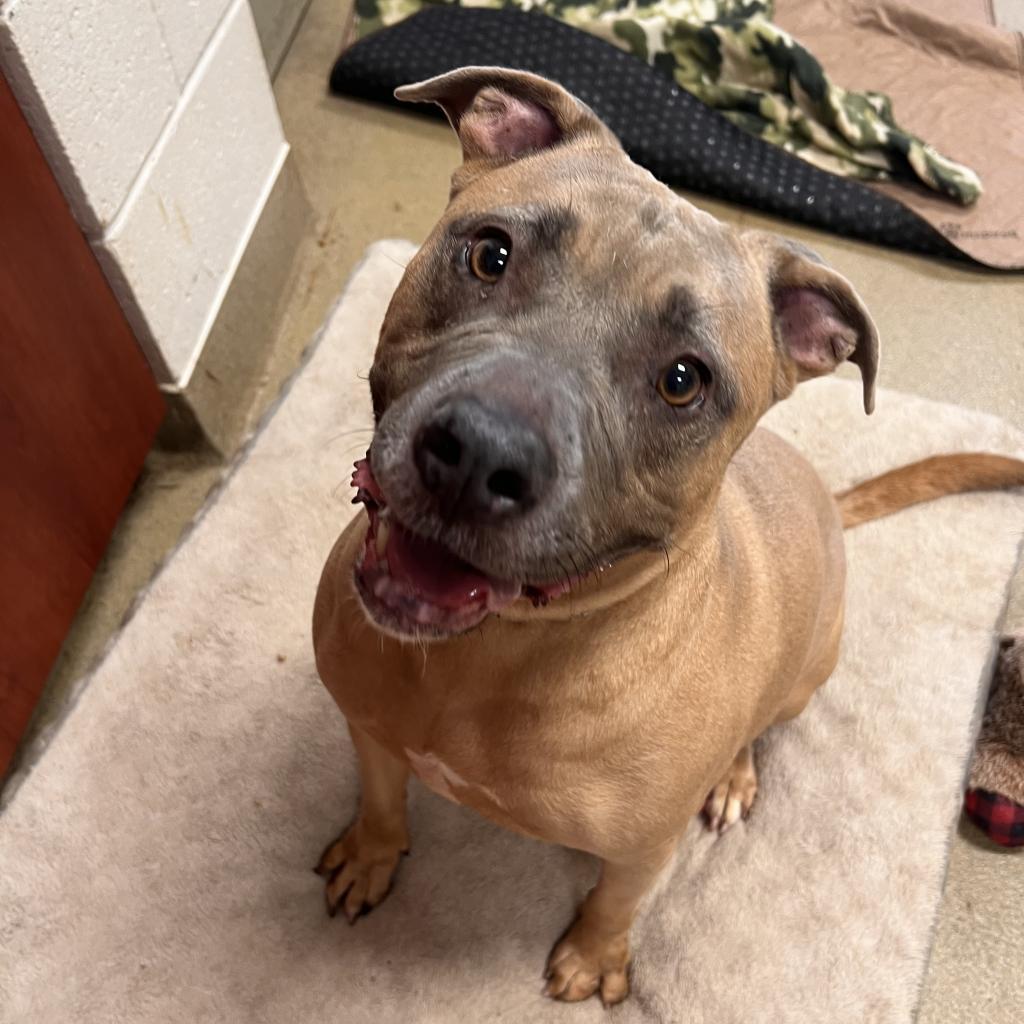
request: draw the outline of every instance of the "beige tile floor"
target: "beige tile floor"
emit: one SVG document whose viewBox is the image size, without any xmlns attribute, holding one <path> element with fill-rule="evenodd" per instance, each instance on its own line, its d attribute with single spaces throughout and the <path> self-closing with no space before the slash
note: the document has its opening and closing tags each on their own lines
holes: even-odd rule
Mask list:
<svg viewBox="0 0 1024 1024">
<path fill-rule="evenodd" d="M 314 227 L 290 280 L 280 328 L 242 425 L 251 425 L 298 360 L 366 246 L 379 237 L 423 238 L 443 207 L 458 148 L 443 125 L 411 114 L 331 97 L 326 90 L 327 75 L 342 38 L 351 0 L 314 0 L 276 79 L 275 90 L 294 162 L 314 213 Z M 741 208 L 693 197 L 695 202 L 734 223 L 780 230 L 811 245 L 854 280 L 878 322 L 885 345 L 882 384 L 996 413 L 1024 429 L 1024 286 L 1020 277 L 999 276 L 868 246 L 778 222 Z M 1020 1021 L 1024 999 L 1024 854 L 1002 853 L 964 824 L 952 844 L 949 877 L 922 1002 L 920 1024 Z M 154 452 L 64 651 L 33 731 L 43 737 L 66 704 L 71 684 L 95 660 L 138 591 L 196 512 L 221 470 L 210 458 Z"/>
</svg>

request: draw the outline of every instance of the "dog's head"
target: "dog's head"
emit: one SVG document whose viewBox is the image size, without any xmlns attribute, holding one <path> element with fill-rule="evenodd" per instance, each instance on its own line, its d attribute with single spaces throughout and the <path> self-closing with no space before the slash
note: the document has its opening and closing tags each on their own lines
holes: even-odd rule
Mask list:
<svg viewBox="0 0 1024 1024">
<path fill-rule="evenodd" d="M 736 231 L 678 197 L 629 160 L 612 134 L 588 108 L 557 85 L 533 75 L 501 69 L 467 68 L 397 91 L 398 98 L 443 106 L 462 143 L 464 162 L 453 176 L 450 206 L 405 273 L 386 316 L 370 379 L 377 428 L 367 462 L 358 465 L 355 481 L 370 512 L 370 527 L 355 581 L 369 616 L 383 629 L 401 636 L 443 636 L 461 632 L 518 598 L 547 602 L 585 575 L 640 549 L 663 547 L 708 513 L 730 458 L 764 412 L 802 380 L 830 372 L 846 358 L 860 365 L 866 411 L 871 409 L 879 348 L 873 323 L 849 283 L 808 250 L 765 233 Z"/>
</svg>

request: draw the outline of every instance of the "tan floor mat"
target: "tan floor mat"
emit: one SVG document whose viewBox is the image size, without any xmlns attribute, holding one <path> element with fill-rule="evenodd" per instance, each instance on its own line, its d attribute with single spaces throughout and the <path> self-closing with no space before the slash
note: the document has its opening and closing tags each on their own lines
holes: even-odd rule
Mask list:
<svg viewBox="0 0 1024 1024">
<path fill-rule="evenodd" d="M 921 215 L 962 250 L 989 267 L 1024 267 L 1024 35 L 994 27 L 988 0 L 814 0 L 777 0 L 775 20 L 815 54 L 835 82 L 854 90 L 873 89 L 890 95 L 898 122 L 946 154 L 971 166 L 980 176 L 985 193 L 971 207 L 962 207 L 913 184 L 887 183 L 870 186 L 897 199 Z"/>
<path fill-rule="evenodd" d="M 969 495 L 936 502 L 850 532 L 849 620 L 841 665 L 806 713 L 761 744 L 763 794 L 750 820 L 717 842 L 694 826 L 636 929 L 634 997 L 610 1016 L 595 1001 L 570 1009 L 540 998 L 543 956 L 595 871 L 589 858 L 511 835 L 414 785 L 411 797 L 413 849 L 387 902 L 354 928 L 324 915 L 321 882 L 310 869 L 323 845 L 354 812 L 357 780 L 342 720 L 315 676 L 308 632 L 313 593 L 325 553 L 349 514 L 349 463 L 365 447 L 370 408 L 363 378 L 387 300 L 412 249 L 407 243 L 381 243 L 358 271 L 315 352 L 220 494 L 151 587 L 47 751 L 0 817 L 0 1019 L 4 1024 L 257 1022 L 600 1021 L 909 1021 L 921 980 L 992 643 L 1017 550 L 1024 499 L 1012 494 Z M 770 416 L 771 426 L 804 450 L 834 488 L 932 452 L 976 447 L 1024 454 L 1024 439 L 996 418 L 883 390 L 875 417 L 864 418 L 856 384 L 835 380 L 808 384 Z"/>
</svg>

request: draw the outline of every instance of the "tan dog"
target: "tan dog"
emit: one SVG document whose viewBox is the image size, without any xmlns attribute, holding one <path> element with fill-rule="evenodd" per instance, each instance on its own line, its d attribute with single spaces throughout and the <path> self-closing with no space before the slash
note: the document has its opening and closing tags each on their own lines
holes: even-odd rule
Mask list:
<svg viewBox="0 0 1024 1024">
<path fill-rule="evenodd" d="M 370 378 L 377 427 L 367 461 L 357 465 L 355 482 L 368 511 L 341 535 L 324 568 L 313 620 L 319 674 L 348 720 L 361 769 L 362 797 L 357 821 L 321 857 L 328 907 L 354 917 L 383 900 L 408 841 L 404 793 L 410 769 L 435 791 L 521 833 L 591 852 L 602 860 L 601 876 L 548 961 L 549 995 L 574 1001 L 598 992 L 607 1004 L 627 996 L 628 933 L 638 903 L 667 862 L 688 820 L 705 806 L 711 828 L 724 830 L 749 812 L 757 787 L 751 744 L 766 728 L 797 715 L 835 667 L 843 620 L 844 556 L 840 508 L 801 456 L 755 423 L 800 380 L 829 372 L 845 358 L 858 363 L 870 412 L 878 359 L 876 329 L 850 284 L 806 249 L 760 232 L 738 232 L 686 203 L 634 164 L 591 111 L 556 85 L 522 72 L 468 68 L 398 91 L 399 98 L 440 103 L 460 136 L 464 154 L 446 213 L 408 268 L 388 311 Z M 850 524 L 944 492 L 1024 482 L 1024 464 L 994 456 L 925 462 L 857 489 L 841 502 Z"/>
</svg>

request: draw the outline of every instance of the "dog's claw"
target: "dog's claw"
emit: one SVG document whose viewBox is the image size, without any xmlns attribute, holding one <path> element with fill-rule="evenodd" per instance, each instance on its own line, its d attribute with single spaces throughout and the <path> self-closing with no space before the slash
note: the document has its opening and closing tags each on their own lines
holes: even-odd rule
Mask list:
<svg viewBox="0 0 1024 1024">
<path fill-rule="evenodd" d="M 327 847 L 314 871 L 320 876 L 326 878 L 325 898 L 328 915 L 333 918 L 341 908 L 350 925 L 378 905 L 388 894 L 401 856 L 409 850 L 404 836 L 396 842 L 362 838 L 357 823 L 339 839 Z"/>
<path fill-rule="evenodd" d="M 369 912 L 372 907 L 365 899 L 365 885 L 358 888 L 359 882 L 350 878 L 341 878 L 343 871 L 338 871 L 331 879 L 325 891 L 325 900 L 329 917 L 334 918 L 340 909 L 351 926 L 359 917 Z"/>
<path fill-rule="evenodd" d="M 596 993 L 606 1007 L 622 1001 L 629 994 L 628 971 L 628 948 L 625 936 L 619 936 L 609 939 L 592 935 L 582 922 L 578 921 L 556 946 L 549 957 L 545 972 L 546 982 L 542 991 L 545 996 L 567 1002 L 581 1001 Z"/>
<path fill-rule="evenodd" d="M 745 747 L 737 757 L 727 773 L 708 795 L 703 810 L 708 831 L 723 835 L 739 821 L 748 819 L 757 791 L 757 778 L 751 751 Z"/>
</svg>

